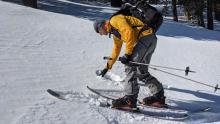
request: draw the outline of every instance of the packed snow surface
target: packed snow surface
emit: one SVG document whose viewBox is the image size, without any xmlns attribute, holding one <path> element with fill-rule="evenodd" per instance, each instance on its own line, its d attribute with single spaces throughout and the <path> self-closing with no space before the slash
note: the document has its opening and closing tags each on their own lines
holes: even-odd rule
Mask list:
<svg viewBox="0 0 220 124">
<path fill-rule="evenodd" d="M 98 69 L 103 69 L 107 62 L 101 58 L 110 55 L 113 44 L 112 38 L 97 35 L 93 29 L 93 20 L 99 18 L 108 18 L 116 9 L 109 7 L 98 6 L 92 4 L 78 3 L 65 0 L 39 0 L 39 9 L 35 9 L 1 1 L 0 2 L 0 105 L 0 124 L 82 124 L 86 123 L 93 124 L 129 124 L 136 123 L 140 124 L 153 123 L 171 123 L 175 124 L 180 123 L 220 123 L 220 91 L 214 92 L 214 88 L 212 88 L 189 81 L 168 75 L 154 70 L 150 70 L 151 74 L 158 78 L 164 85 L 168 86 L 165 91 L 168 104 L 180 107 L 191 109 L 198 107 L 208 106 L 213 107 L 211 111 L 199 113 L 191 113 L 188 119 L 180 121 L 175 121 L 167 119 L 161 119 L 140 115 L 99 107 L 96 99 L 101 99 L 86 88 L 87 84 L 93 88 L 106 89 L 114 89 L 121 90 L 123 86 L 124 66 L 118 62 L 114 66 L 109 75 L 114 79 L 113 81 L 105 80 L 96 77 L 95 72 Z M 157 33 L 158 40 L 157 47 L 152 58 L 151 64 L 158 65 L 181 68 L 188 66 L 198 73 L 190 73 L 187 78 L 193 79 L 214 86 L 220 83 L 220 32 L 212 31 L 203 28 L 177 23 L 167 19 Z M 71 101 L 66 101 L 59 100 L 49 95 L 46 91 L 48 88 L 66 92 L 72 92 Z M 140 99 L 147 95 L 147 89 L 141 86 Z M 179 75 L 184 76 L 184 72 L 169 70 L 165 70 Z"/>
</svg>

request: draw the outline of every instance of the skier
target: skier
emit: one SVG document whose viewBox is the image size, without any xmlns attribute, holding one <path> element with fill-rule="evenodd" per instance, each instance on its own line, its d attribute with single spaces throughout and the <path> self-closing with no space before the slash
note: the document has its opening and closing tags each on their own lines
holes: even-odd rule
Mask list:
<svg viewBox="0 0 220 124">
<path fill-rule="evenodd" d="M 136 108 L 137 103 L 137 99 L 139 91 L 139 88 L 137 80 L 138 79 L 146 84 L 149 89 L 152 96 L 147 97 L 142 100 L 144 104 L 156 107 L 165 107 L 165 101 L 164 90 L 162 84 L 154 77 L 148 72 L 148 67 L 144 66 L 136 66 L 129 63 L 129 61 L 139 62 L 143 63 L 148 64 L 150 63 L 151 57 L 156 47 L 157 42 L 157 38 L 155 34 L 153 29 L 149 27 L 144 29 L 144 23 L 140 20 L 132 16 L 127 16 L 120 14 L 112 16 L 109 20 L 96 20 L 93 25 L 96 32 L 100 34 L 100 35 L 104 35 L 113 34 L 114 44 L 112 51 L 111 60 L 108 60 L 106 67 L 101 71 L 100 76 L 104 76 L 107 72 L 109 70 L 112 68 L 120 53 L 123 43 L 125 43 L 125 52 L 124 56 L 118 58 L 121 62 L 121 63 L 125 64 L 125 68 L 126 78 L 125 77 L 126 84 L 124 88 L 125 92 L 125 96 L 116 100 L 112 101 L 112 106 L 115 108 L 124 108 L 122 107 Z"/>
</svg>

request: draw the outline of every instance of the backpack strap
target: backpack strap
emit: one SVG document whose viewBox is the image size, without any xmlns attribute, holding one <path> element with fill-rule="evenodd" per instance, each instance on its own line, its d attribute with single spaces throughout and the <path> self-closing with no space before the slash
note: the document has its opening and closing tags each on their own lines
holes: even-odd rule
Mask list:
<svg viewBox="0 0 220 124">
<path fill-rule="evenodd" d="M 111 19 L 111 18 L 119 14 L 121 14 L 125 16 L 132 16 L 132 14 L 130 12 L 129 6 L 125 6 L 111 16 L 109 20 L 109 23 Z M 114 28 L 110 23 L 111 28 L 110 32 L 109 33 L 109 38 L 111 38 L 111 34 L 115 35 L 117 38 L 121 39 L 121 35 L 118 31 L 118 29 Z M 132 25 L 132 27 L 133 29 L 138 27 L 142 27 L 138 34 L 137 38 L 139 38 L 140 34 L 144 31 L 149 29 L 149 26 L 145 25 L 144 26 L 138 25 Z"/>
<path fill-rule="evenodd" d="M 110 23 L 111 18 L 119 14 L 121 14 L 125 12 L 125 10 L 123 8 L 121 9 L 112 15 L 109 19 L 109 23 L 111 28 L 109 33 L 109 37 L 110 39 L 112 34 L 116 36 L 117 38 L 121 39 L 121 35 L 118 31 L 118 29 L 114 28 Z"/>
<path fill-rule="evenodd" d="M 121 35 L 118 30 L 119 29 L 114 28 L 110 23 L 111 28 L 109 34 L 109 38 L 111 38 L 112 33 L 114 35 L 119 39 L 121 39 Z M 137 36 L 138 39 L 140 35 L 140 34 L 146 30 L 148 30 L 150 27 L 146 25 L 142 26 L 138 25 L 140 26 L 136 25 L 138 26 L 132 26 L 132 28 L 142 27 Z"/>
<path fill-rule="evenodd" d="M 140 35 L 140 34 L 145 31 L 149 29 L 150 27 L 146 25 L 144 25 L 139 32 L 137 36 L 138 39 Z"/>
<path fill-rule="evenodd" d="M 121 39 L 121 35 L 118 30 L 119 29 L 114 28 L 110 23 L 111 28 L 109 34 L 109 38 L 111 38 L 111 34 L 112 34 L 118 38 L 119 39 Z"/>
</svg>

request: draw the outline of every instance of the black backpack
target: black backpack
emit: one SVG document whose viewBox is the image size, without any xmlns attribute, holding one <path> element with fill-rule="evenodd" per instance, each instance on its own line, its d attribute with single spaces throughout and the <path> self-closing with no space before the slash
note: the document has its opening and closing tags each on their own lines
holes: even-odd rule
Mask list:
<svg viewBox="0 0 220 124">
<path fill-rule="evenodd" d="M 145 25 L 143 29 L 141 30 L 143 31 L 149 28 L 149 27 L 153 29 L 155 34 L 161 25 L 163 21 L 163 17 L 161 13 L 154 7 L 148 4 L 146 0 L 136 0 L 136 2 L 131 2 L 123 3 L 121 9 L 111 16 L 111 18 L 116 15 L 121 14 L 125 15 L 126 16 L 132 16 L 137 18 L 141 20 Z M 140 31 L 139 35 L 141 33 Z M 138 27 L 137 25 L 136 27 Z"/>
</svg>

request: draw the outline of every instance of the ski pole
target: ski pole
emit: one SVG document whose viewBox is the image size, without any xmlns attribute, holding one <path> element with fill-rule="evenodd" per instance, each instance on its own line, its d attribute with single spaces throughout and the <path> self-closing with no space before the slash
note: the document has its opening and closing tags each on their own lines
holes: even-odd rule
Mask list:
<svg viewBox="0 0 220 124">
<path fill-rule="evenodd" d="M 149 68 L 154 70 L 162 72 L 167 74 L 181 78 L 187 80 L 191 81 L 198 84 L 204 85 L 209 87 L 214 88 L 214 92 L 217 92 L 215 91 L 220 90 L 220 87 L 219 89 L 218 84 L 215 86 L 214 86 L 204 83 L 198 81 L 188 78 L 178 75 L 172 73 L 162 70 L 158 69 L 158 68 L 152 67 L 151 68 L 152 65 L 148 64 L 144 64 L 144 65 L 149 66 Z M 105 59 L 111 60 L 113 59 L 109 57 L 105 57 L 102 59 L 104 59 L 107 60 Z M 196 73 L 194 71 L 190 71 L 188 67 L 189 72 L 193 72 Z M 140 63 L 142 66 L 143 64 L 144 63 Z M 134 64 L 137 64 L 135 61 Z M 163 66 L 161 67 L 160 68 L 165 67 Z M 168 68 L 172 69 L 169 67 L 168 67 Z M 117 61 L 119 61 L 118 59 Z M 153 67 L 154 65 L 155 66 L 154 64 Z"/>
<path fill-rule="evenodd" d="M 189 66 L 186 67 L 186 69 L 181 69 L 170 67 L 163 66 L 157 65 L 148 64 L 136 62 L 130 61 L 128 62 L 130 63 L 138 65 L 141 65 L 155 67 L 168 69 L 173 70 L 184 71 L 186 76 L 187 76 L 189 72 L 193 73 L 197 73 L 194 71 L 190 70 Z M 112 60 L 112 58 L 108 57 L 103 57 L 104 60 Z"/>
<path fill-rule="evenodd" d="M 155 68 L 151 67 L 148 67 L 151 69 L 165 73 L 172 75 L 177 77 L 182 78 L 186 80 L 188 80 L 198 84 L 204 85 L 209 87 L 214 88 L 214 92 L 217 92 L 215 91 L 220 90 L 220 87 L 219 89 L 218 84 L 215 86 L 214 86 L 204 83 L 198 81 L 188 78 L 178 75 L 165 71 Z"/>
<path fill-rule="evenodd" d="M 186 68 L 187 69 L 181 69 L 170 67 L 163 66 L 148 64 L 142 63 L 130 61 L 129 63 L 140 65 L 149 66 L 155 67 L 168 69 L 181 71 L 185 71 L 185 75 L 187 76 L 189 72 L 196 73 L 195 71 L 191 71 L 188 65 Z"/>
</svg>

